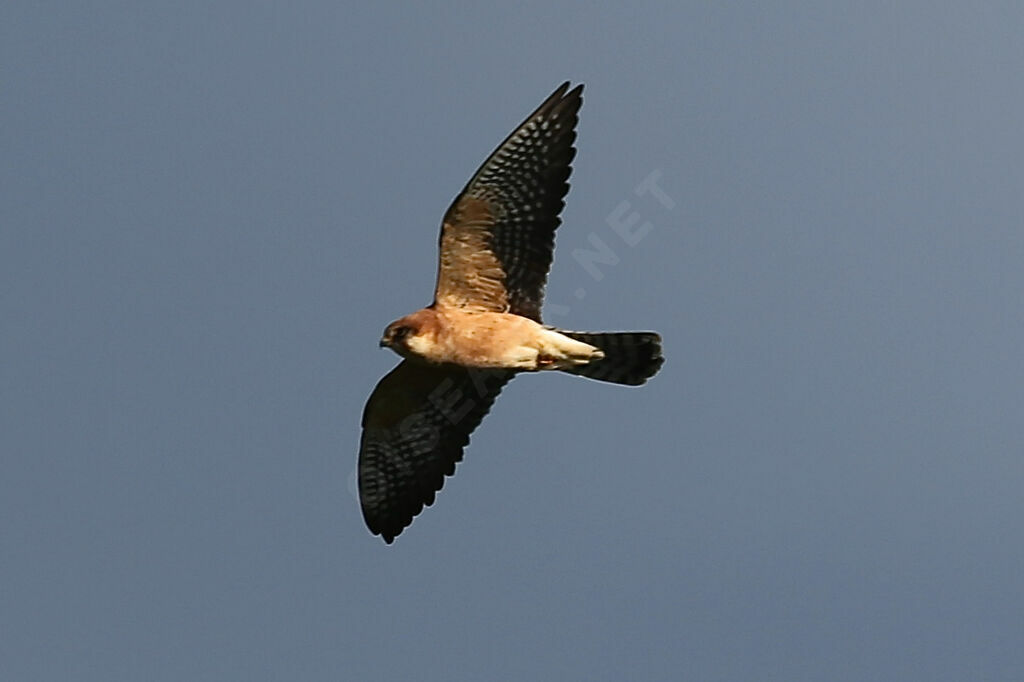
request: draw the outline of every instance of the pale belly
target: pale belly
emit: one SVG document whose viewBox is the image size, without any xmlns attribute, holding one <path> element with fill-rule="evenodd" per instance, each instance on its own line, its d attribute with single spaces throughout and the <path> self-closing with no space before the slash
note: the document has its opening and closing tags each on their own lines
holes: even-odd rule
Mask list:
<svg viewBox="0 0 1024 682">
<path fill-rule="evenodd" d="M 445 312 L 443 316 L 444 322 L 432 338 L 412 340 L 409 345 L 416 354 L 430 361 L 456 364 L 469 367 L 488 368 L 503 368 L 524 371 L 536 371 L 550 369 L 564 369 L 600 359 L 604 354 L 594 347 L 570 338 L 529 319 L 516 315 L 490 312 L 470 313 L 459 311 Z"/>
</svg>

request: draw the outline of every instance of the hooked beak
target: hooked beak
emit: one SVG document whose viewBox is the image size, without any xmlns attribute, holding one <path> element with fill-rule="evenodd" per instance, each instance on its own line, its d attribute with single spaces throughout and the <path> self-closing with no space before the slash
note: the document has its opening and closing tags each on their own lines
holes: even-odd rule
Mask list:
<svg viewBox="0 0 1024 682">
<path fill-rule="evenodd" d="M 382 337 L 379 342 L 379 346 L 380 348 L 384 348 L 388 346 L 389 345 L 388 341 L 386 337 Z"/>
</svg>

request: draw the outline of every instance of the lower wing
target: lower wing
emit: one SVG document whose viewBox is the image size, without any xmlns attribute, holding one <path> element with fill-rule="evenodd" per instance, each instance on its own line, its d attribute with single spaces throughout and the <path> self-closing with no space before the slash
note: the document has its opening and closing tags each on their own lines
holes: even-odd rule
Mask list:
<svg viewBox="0 0 1024 682">
<path fill-rule="evenodd" d="M 364 409 L 359 457 L 359 494 L 364 518 L 369 529 L 390 544 L 424 507 L 432 504 L 447 475 L 452 475 L 472 432 L 486 415 L 497 396 L 514 374 L 505 370 L 483 370 L 441 365 L 430 365 L 404 360 L 377 384 Z"/>
</svg>

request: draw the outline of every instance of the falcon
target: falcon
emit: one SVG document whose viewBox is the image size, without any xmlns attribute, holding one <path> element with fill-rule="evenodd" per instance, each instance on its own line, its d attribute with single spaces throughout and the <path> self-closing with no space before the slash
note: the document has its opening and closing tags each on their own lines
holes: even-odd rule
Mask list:
<svg viewBox="0 0 1024 682">
<path fill-rule="evenodd" d="M 443 216 L 439 242 L 439 264 L 433 303 L 388 325 L 379 343 L 404 359 L 377 384 L 364 409 L 357 479 L 362 512 L 369 530 L 390 545 L 442 488 L 446 476 L 452 476 L 472 433 L 489 410 L 503 387 L 520 372 L 559 371 L 615 384 L 638 386 L 656 373 L 663 363 L 660 335 L 652 332 L 601 333 L 566 331 L 542 324 L 541 313 L 543 290 L 553 257 L 554 235 L 568 189 L 583 85 L 570 90 L 568 81 L 560 86 L 499 145 L 467 183 Z"/>
</svg>

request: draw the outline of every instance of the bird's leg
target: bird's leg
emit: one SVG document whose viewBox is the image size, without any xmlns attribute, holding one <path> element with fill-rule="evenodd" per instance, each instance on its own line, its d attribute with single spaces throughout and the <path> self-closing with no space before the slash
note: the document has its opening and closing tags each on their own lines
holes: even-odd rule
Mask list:
<svg viewBox="0 0 1024 682">
<path fill-rule="evenodd" d="M 542 353 L 537 356 L 536 365 L 538 370 L 548 369 L 552 367 L 555 363 L 556 359 L 550 355 L 544 354 Z"/>
</svg>

